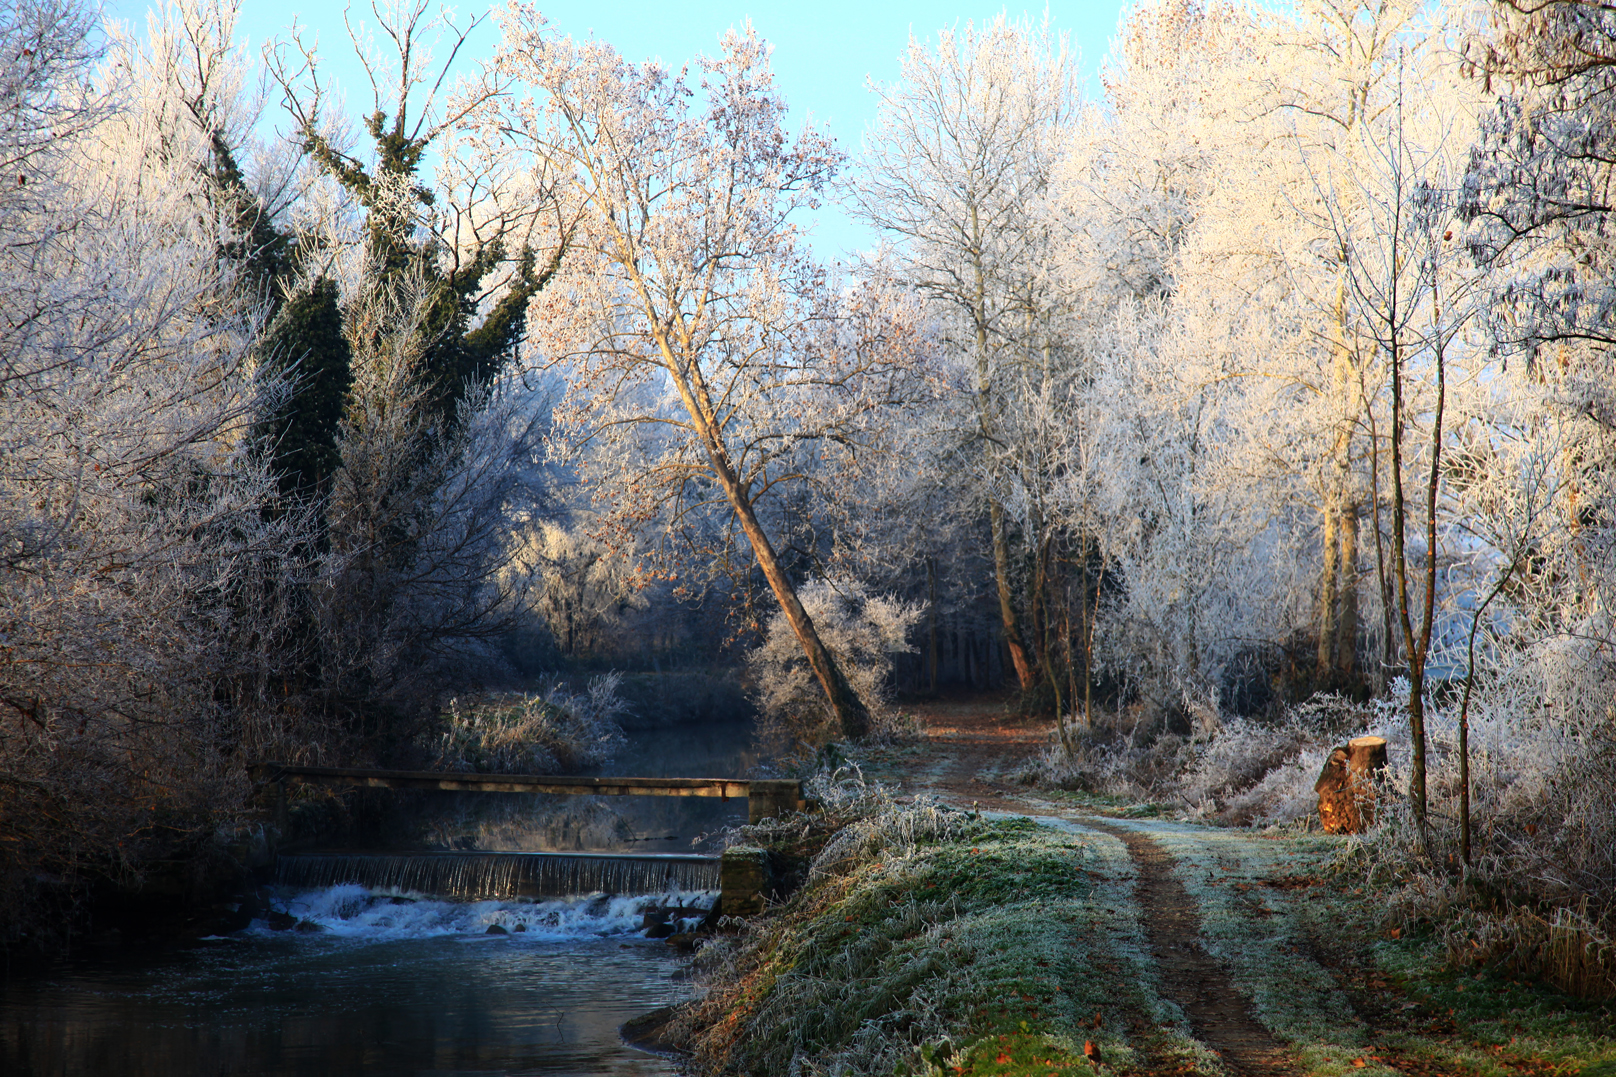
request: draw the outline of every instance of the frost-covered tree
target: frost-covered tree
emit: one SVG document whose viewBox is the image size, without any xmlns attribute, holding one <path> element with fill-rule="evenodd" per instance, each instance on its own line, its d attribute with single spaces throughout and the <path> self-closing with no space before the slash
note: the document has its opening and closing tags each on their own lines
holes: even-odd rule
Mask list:
<svg viewBox="0 0 1616 1077">
<path fill-rule="evenodd" d="M 1332 0 L 1305 6 L 1294 30 L 1279 32 L 1304 58 L 1294 75 L 1274 82 L 1269 91 L 1290 121 L 1293 170 L 1289 197 L 1300 232 L 1313 234 L 1313 250 L 1294 253 L 1289 261 L 1298 286 L 1323 328 L 1309 345 L 1319 369 L 1317 502 L 1321 520 L 1322 567 L 1316 620 L 1319 671 L 1325 683 L 1355 680 L 1362 552 L 1359 537 L 1364 516 L 1372 524 L 1381 601 L 1384 662 L 1398 661 L 1398 634 L 1391 615 L 1396 589 L 1385 546 L 1395 525 L 1385 525 L 1375 487 L 1376 450 L 1375 390 L 1391 375 L 1374 343 L 1384 322 L 1358 288 L 1364 276 L 1353 237 L 1340 229 L 1342 217 L 1373 216 L 1378 193 L 1362 182 L 1366 175 L 1386 176 L 1385 162 L 1393 143 L 1452 154 L 1470 136 L 1476 105 L 1449 51 L 1452 24 L 1425 19 L 1426 6 L 1413 3 L 1369 5 Z"/>
<path fill-rule="evenodd" d="M 1473 261 L 1466 255 L 1459 210 L 1462 161 L 1472 129 L 1432 78 L 1400 92 L 1389 109 L 1360 135 L 1367 142 L 1351 176 L 1333 176 L 1325 204 L 1339 248 L 1347 253 L 1346 278 L 1352 303 L 1387 382 L 1386 430 L 1377 441 L 1376 481 L 1383 484 L 1391 535 L 1385 558 L 1409 685 L 1407 705 L 1413 751 L 1411 790 L 1417 824 L 1426 826 L 1426 670 L 1438 630 L 1439 578 L 1447 545 L 1443 453 L 1452 436 L 1455 407 L 1467 390 L 1474 394 L 1483 371 L 1473 325 L 1479 309 L 1479 282 Z"/>
<path fill-rule="evenodd" d="M 1500 95 L 1471 161 L 1467 210 L 1478 221 L 1477 252 L 1493 269 L 1492 329 L 1511 359 L 1526 366 L 1532 379 L 1543 388 L 1546 420 L 1573 426 L 1578 434 L 1565 443 L 1559 469 L 1564 475 L 1559 509 L 1563 524 L 1561 538 L 1542 549 L 1544 580 L 1557 580 L 1553 619 L 1577 632 L 1588 631 L 1608 617 L 1616 574 L 1616 381 L 1610 377 L 1611 352 L 1616 343 L 1616 293 L 1611 283 L 1616 258 L 1611 243 L 1616 147 L 1612 134 L 1612 91 L 1616 86 L 1616 16 L 1604 5 L 1560 0 L 1541 3 L 1496 3 L 1492 28 L 1472 41 L 1472 62 Z"/>
<path fill-rule="evenodd" d="M 537 91 L 487 114 L 489 146 L 508 145 L 567 182 L 562 199 L 581 208 L 567 261 L 553 283 L 538 296 L 532 316 L 536 345 L 568 378 L 568 394 L 557 416 L 576 439 L 597 446 L 612 477 L 601 485 L 617 526 L 628 527 L 685 507 L 717 502 L 738 525 L 846 736 L 863 735 L 868 711 L 817 632 L 759 509 L 766 497 L 803 479 L 804 456 L 855 453 L 884 406 L 901 397 L 913 363 L 913 326 L 906 305 L 873 286 L 836 290 L 800 247 L 792 215 L 815 202 L 840 160 L 830 142 L 809 128 L 793 139 L 784 132 L 784 104 L 773 91 L 767 46 L 749 31 L 726 35 L 720 57 L 699 60 L 700 86 L 655 64 L 632 66 L 604 44 L 558 37 L 528 8 L 517 8 L 507 22 L 497 70 Z"/>
<path fill-rule="evenodd" d="M 353 380 L 340 429 L 340 459 L 327 509 L 327 540 L 314 597 L 321 664 L 318 690 L 332 709 L 369 722 L 379 704 L 408 715 L 458 666 L 493 662 L 493 642 L 519 613 L 523 580 L 505 571 L 515 554 L 508 537 L 517 521 L 541 509 L 548 478 L 541 449 L 545 402 L 524 392 L 519 382 L 505 379 L 467 390 L 447 431 L 437 420 L 425 327 L 433 316 L 433 286 L 416 278 L 369 291 L 345 309 L 345 331 L 353 353 Z"/>
<path fill-rule="evenodd" d="M 9 176 L 0 193 L 0 497 L 0 709 L 7 731 L 0 745 L 0 880 L 9 916 L 49 874 L 73 882 L 139 868 L 152 851 L 207 836 L 246 797 L 244 761 L 285 745 L 287 732 L 272 698 L 284 628 L 282 583 L 296 565 L 286 554 L 307 538 L 298 514 L 265 515 L 276 488 L 250 448 L 249 430 L 260 398 L 284 391 L 252 368 L 258 318 L 232 263 L 218 256 L 231 224 L 214 215 L 207 132 L 174 110 L 173 84 L 140 77 L 146 58 L 119 39 L 97 73 L 93 16 L 75 4 L 44 0 L 9 6 L 0 17 L 0 155 Z"/>
<path fill-rule="evenodd" d="M 318 55 L 297 36 L 269 51 L 269 63 L 306 155 L 306 179 L 300 199 L 276 224 L 288 254 L 273 285 L 281 302 L 262 350 L 268 362 L 293 372 L 297 405 L 263 423 L 285 485 L 314 501 L 325 522 L 309 612 L 310 657 L 304 688 L 320 710 L 348 716 L 363 730 L 380 712 L 417 713 L 452 670 L 494 661 L 492 642 L 520 613 L 521 576 L 507 572 L 514 551 L 507 532 L 535 511 L 546 484 L 541 447 L 546 401 L 527 392 L 513 364 L 532 297 L 557 271 L 570 225 L 548 186 L 526 175 L 513 182 L 497 161 L 459 150 L 465 118 L 485 97 L 443 98 L 447 67 L 476 26 L 431 19 L 424 1 L 372 9 L 390 49 L 361 48 L 374 91 L 373 109 L 364 119 L 366 139 L 351 138 L 330 108 Z M 430 150 L 451 150 L 434 184 L 419 174 Z M 435 63 L 430 46 L 447 41 L 448 58 Z"/>
<path fill-rule="evenodd" d="M 1270 360 L 1294 336 L 1293 299 L 1265 246 L 1279 237 L 1254 230 L 1254 193 L 1267 179 L 1264 137 L 1242 112 L 1256 92 L 1248 75 L 1258 56 L 1259 21 L 1249 12 L 1168 3 L 1141 7 L 1124 24 L 1119 54 L 1104 75 L 1109 109 L 1074 135 L 1058 175 L 1062 233 L 1061 270 L 1081 315 L 1075 335 L 1088 371 L 1058 402 L 1072 418 L 1060 459 L 1060 512 L 1104 546 L 1116 596 L 1095 641 L 1106 663 L 1154 708 L 1177 709 L 1185 692 L 1217 694 L 1232 659 L 1255 641 L 1284 639 L 1294 625 L 1295 522 L 1284 510 L 1295 478 L 1252 449 L 1285 440 L 1264 438 L 1294 406 L 1277 380 L 1247 374 L 1241 366 Z M 1076 613 L 1094 634 L 1099 578 Z M 1240 242 L 1225 239 L 1230 225 L 1244 228 Z"/>
<path fill-rule="evenodd" d="M 875 88 L 881 99 L 879 119 L 869 135 L 853 201 L 859 215 L 890 238 L 900 280 L 926 301 L 947 351 L 961 367 L 950 469 L 971 482 L 986 508 L 1002 632 L 1019 682 L 1026 690 L 1043 680 L 1037 582 L 1022 583 L 1013 531 L 1020 531 L 1034 577 L 1049 555 L 1044 482 L 1048 471 L 1038 443 L 1017 426 L 1017 410 L 1028 396 L 1035 400 L 1065 375 L 1064 302 L 1053 267 L 1053 221 L 1048 211 L 1053 172 L 1078 106 L 1075 57 L 1048 24 L 1017 24 L 1001 16 L 987 24 L 940 32 L 934 50 L 912 37 L 895 85 Z"/>
<path fill-rule="evenodd" d="M 1250 14 L 1233 6 L 1166 2 L 1140 5 L 1122 23 L 1114 52 L 1101 71 L 1105 103 L 1071 128 L 1055 175 L 1061 235 L 1060 267 L 1073 299 L 1085 308 L 1085 319 L 1093 323 L 1121 301 L 1142 302 L 1175 294 L 1175 274 L 1181 250 L 1225 172 L 1240 168 L 1235 159 L 1250 129 L 1238 113 L 1251 91 L 1240 86 L 1245 68 L 1254 58 L 1255 28 Z"/>
</svg>

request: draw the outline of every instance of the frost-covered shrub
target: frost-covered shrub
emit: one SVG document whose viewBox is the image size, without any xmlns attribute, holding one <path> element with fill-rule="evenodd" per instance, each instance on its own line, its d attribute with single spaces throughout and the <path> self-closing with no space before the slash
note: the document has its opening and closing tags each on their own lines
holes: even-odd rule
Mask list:
<svg viewBox="0 0 1616 1077">
<path fill-rule="evenodd" d="M 1458 700 L 1448 700 L 1429 717 L 1429 850 L 1419 837 L 1407 802 L 1391 800 L 1385 824 L 1364 837 L 1372 878 L 1395 885 L 1391 916 L 1398 921 L 1428 920 L 1442 925 L 1458 963 L 1493 965 L 1519 975 L 1540 976 L 1570 992 L 1616 997 L 1616 768 L 1616 661 L 1599 631 L 1584 635 L 1553 637 L 1516 654 L 1477 684 L 1469 715 L 1472 857 L 1468 867 L 1459 862 Z M 1393 752 L 1394 786 L 1407 788 L 1406 753 Z"/>
<path fill-rule="evenodd" d="M 1102 736 L 1079 739 L 1069 754 L 1057 741 L 1016 776 L 1026 785 L 1041 785 L 1138 800 L 1150 800 L 1164 791 L 1166 779 L 1178 768 L 1178 753 L 1183 744 L 1182 737 L 1162 736 L 1143 748 L 1124 738 Z"/>
<path fill-rule="evenodd" d="M 1207 742 L 1187 751 L 1188 761 L 1177 782 L 1179 795 L 1202 814 L 1215 816 L 1229 822 L 1248 823 L 1259 815 L 1268 816 L 1268 807 L 1279 807 L 1279 802 L 1295 803 L 1298 784 L 1310 791 L 1319 770 L 1307 774 L 1299 764 L 1304 753 L 1319 758 L 1320 766 L 1329 749 L 1315 744 L 1323 738 L 1322 731 L 1304 725 L 1288 712 L 1284 721 L 1273 726 L 1236 718 L 1225 723 Z M 1301 815 L 1314 807 L 1305 803 Z"/>
<path fill-rule="evenodd" d="M 922 612 L 921 606 L 870 593 L 857 581 L 820 579 L 803 586 L 798 594 L 822 641 L 835 657 L 845 677 L 870 710 L 875 734 L 892 733 L 898 720 L 889 707 L 892 655 L 913 651 L 906 638 Z M 833 720 L 822 688 L 809 666 L 800 644 L 782 612 L 771 617 L 765 639 L 746 659 L 756 685 L 755 693 L 764 722 L 764 731 L 801 744 L 828 740 Z"/>
<path fill-rule="evenodd" d="M 877 852 L 910 849 L 918 844 L 955 839 L 977 816 L 946 806 L 933 797 L 915 797 L 900 805 L 894 787 L 866 779 L 858 765 L 846 765 L 833 770 L 820 770 L 804 781 L 804 794 L 814 809 L 808 813 L 732 828 L 725 833 L 725 845 L 764 845 L 779 849 L 794 845 L 807 850 L 812 863 L 811 876 L 824 873 L 832 865 L 846 859 L 866 858 Z"/>
<path fill-rule="evenodd" d="M 1117 715 L 1077 742 L 1069 755 L 1057 743 L 1021 775 L 1023 781 L 1134 799 L 1161 801 L 1178 806 L 1192 815 L 1229 825 L 1269 825 L 1295 822 L 1316 811 L 1317 802 L 1313 787 L 1331 750 L 1350 737 L 1370 733 L 1386 737 L 1393 748 L 1407 744 L 1395 706 L 1357 705 L 1337 695 L 1320 695 L 1288 709 L 1274 722 L 1218 715 L 1214 699 L 1185 700 L 1184 707 L 1195 723 L 1193 736 L 1158 734 L 1141 739 L 1135 729 L 1123 733 L 1124 718 Z"/>
<path fill-rule="evenodd" d="M 606 762 L 625 740 L 617 720 L 626 710 L 616 691 L 620 675 L 614 673 L 592 678 L 585 693 L 571 694 L 559 680 L 550 682 L 535 694 L 495 694 L 467 700 L 452 699 L 445 729 L 436 741 L 436 765 L 451 770 L 504 773 L 549 774 L 568 772 Z"/>
<path fill-rule="evenodd" d="M 1277 722 L 1261 722 L 1246 718 L 1227 719 L 1202 743 L 1188 745 L 1185 765 L 1175 780 L 1176 793 L 1200 815 L 1231 825 L 1268 825 L 1294 822 L 1308 817 L 1318 809 L 1314 786 L 1332 749 L 1353 736 L 1370 734 L 1387 737 L 1389 743 L 1398 738 L 1396 709 L 1386 705 L 1357 705 L 1338 695 L 1323 694 L 1285 710 Z"/>
</svg>

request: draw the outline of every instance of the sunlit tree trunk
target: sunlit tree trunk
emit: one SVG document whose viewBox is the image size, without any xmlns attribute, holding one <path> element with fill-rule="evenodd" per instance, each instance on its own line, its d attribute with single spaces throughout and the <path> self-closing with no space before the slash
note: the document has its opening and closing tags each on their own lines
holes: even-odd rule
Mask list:
<svg viewBox="0 0 1616 1077">
<path fill-rule="evenodd" d="M 714 475 L 718 478 L 750 544 L 759 566 L 800 644 L 811 669 L 825 691 L 829 705 L 844 738 L 858 739 L 868 732 L 870 720 L 868 710 L 846 679 L 834 657 L 822 641 L 812 620 L 800 602 L 795 586 L 783 567 L 769 537 L 757 518 L 745 489 L 729 460 L 723 445 L 683 379 L 676 379 L 711 462 Z"/>
<path fill-rule="evenodd" d="M 1010 553 L 1004 509 L 999 496 L 989 494 L 990 535 L 999 613 L 1007 648 L 1021 688 L 1030 689 L 1036 683 L 1037 675 L 1020 630 L 1010 573 Z M 994 396 L 986 304 L 987 276 L 979 253 L 987 239 L 981 233 L 978 211 L 973 203 L 969 213 L 972 235 L 971 245 L 976 288 L 972 309 L 977 353 L 977 402 L 978 430 L 984 451 L 991 451 L 998 440 L 990 415 Z"/>
</svg>

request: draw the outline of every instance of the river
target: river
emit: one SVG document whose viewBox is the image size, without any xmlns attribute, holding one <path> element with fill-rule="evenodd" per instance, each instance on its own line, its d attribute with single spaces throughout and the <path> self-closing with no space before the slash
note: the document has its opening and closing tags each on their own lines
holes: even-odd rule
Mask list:
<svg viewBox="0 0 1616 1077">
<path fill-rule="evenodd" d="M 314 889 L 276 888 L 274 906 L 299 921 L 299 929 L 276 931 L 266 919 L 230 936 L 203 938 L 177 948 L 103 953 L 75 961 L 47 975 L 9 978 L 0 992 L 0 1072 L 10 1077 L 285 1075 L 648 1075 L 673 1073 L 671 1063 L 622 1044 L 617 1028 L 632 1017 L 686 996 L 682 955 L 643 934 L 642 915 L 651 906 L 701 907 L 715 894 L 580 895 L 563 899 L 456 901 L 414 892 L 344 884 Z M 426 827 L 446 845 L 484 850 L 545 848 L 691 851 L 692 838 L 744 820 L 745 802 L 668 798 L 591 798 L 559 804 L 553 799 L 489 796 L 483 810 L 463 797 L 446 800 L 442 819 Z M 753 761 L 745 726 L 713 726 L 637 735 L 608 772 L 651 776 L 740 777 Z"/>
</svg>

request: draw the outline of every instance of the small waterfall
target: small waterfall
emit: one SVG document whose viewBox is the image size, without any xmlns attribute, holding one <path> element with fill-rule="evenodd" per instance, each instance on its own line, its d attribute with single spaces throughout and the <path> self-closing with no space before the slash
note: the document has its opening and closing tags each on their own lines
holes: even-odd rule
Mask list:
<svg viewBox="0 0 1616 1077">
<path fill-rule="evenodd" d="M 720 869 L 718 857 L 693 854 L 423 852 L 400 854 L 294 854 L 277 857 L 276 883 L 311 889 L 353 882 L 373 890 L 389 888 L 463 899 L 526 897 L 559 897 L 597 893 L 623 895 L 663 893 L 671 889 L 686 891 L 719 889 Z"/>
</svg>

